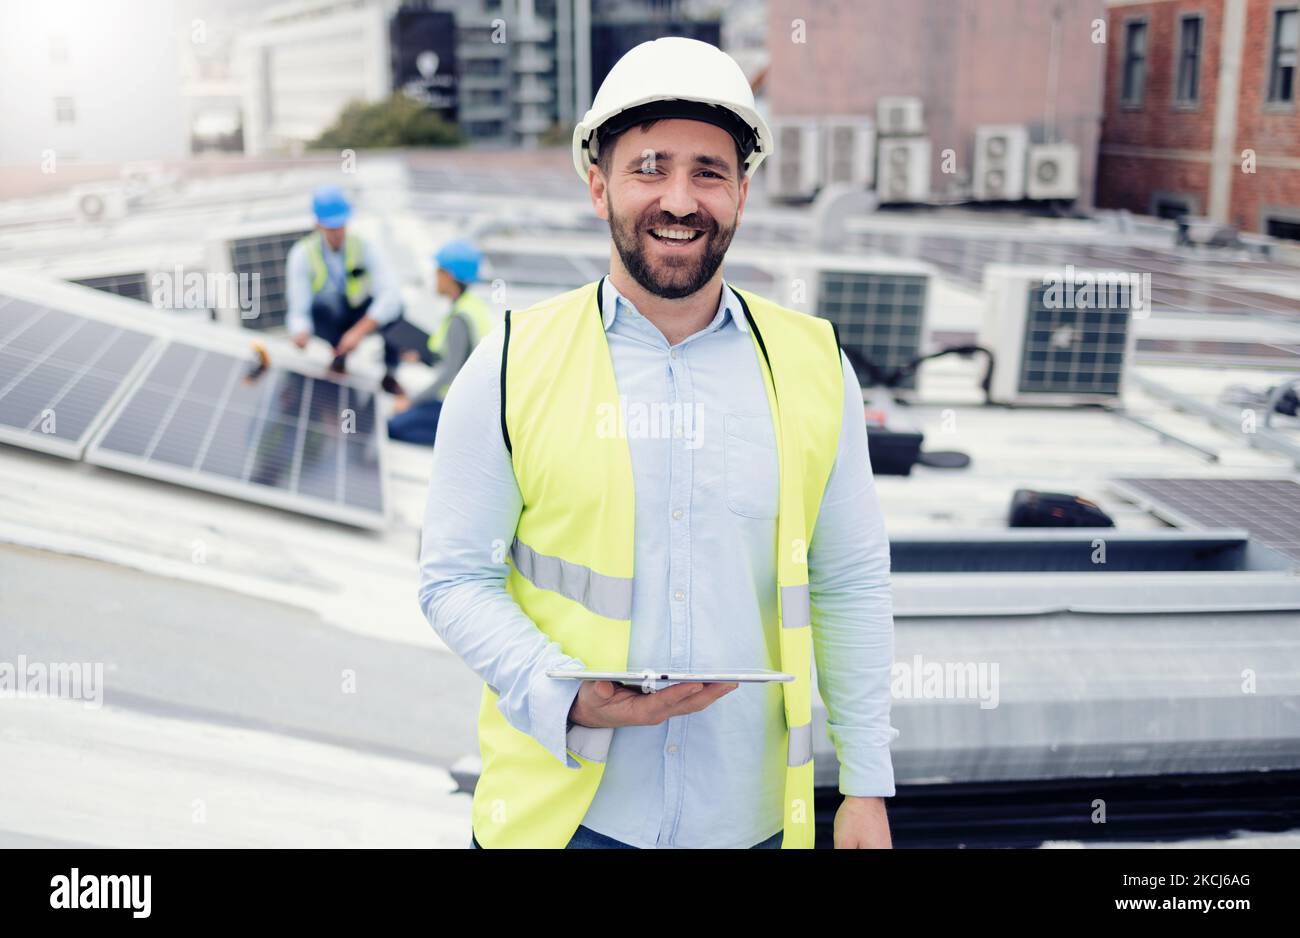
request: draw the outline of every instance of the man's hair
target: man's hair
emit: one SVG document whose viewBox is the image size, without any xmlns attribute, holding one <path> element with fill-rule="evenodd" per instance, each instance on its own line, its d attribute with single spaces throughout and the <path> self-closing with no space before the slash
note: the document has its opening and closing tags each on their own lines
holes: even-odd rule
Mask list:
<svg viewBox="0 0 1300 938">
<path fill-rule="evenodd" d="M 606 137 L 598 132 L 599 154 L 596 163 L 607 178 L 610 174 L 610 170 L 613 154 L 618 141 L 622 135 L 634 126 L 639 128 L 643 133 L 663 118 L 653 118 L 631 126 L 610 136 Z M 733 142 L 736 154 L 736 167 L 738 174 L 742 174 L 745 161 L 740 145 L 733 137 Z"/>
</svg>

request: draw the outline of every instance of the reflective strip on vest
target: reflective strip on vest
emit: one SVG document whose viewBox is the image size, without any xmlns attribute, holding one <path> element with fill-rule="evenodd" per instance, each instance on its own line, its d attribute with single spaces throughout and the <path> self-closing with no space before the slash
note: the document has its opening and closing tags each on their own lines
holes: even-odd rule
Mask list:
<svg viewBox="0 0 1300 938">
<path fill-rule="evenodd" d="M 781 619 L 783 628 L 799 628 L 811 625 L 810 593 L 808 584 L 785 586 L 781 588 Z"/>
<path fill-rule="evenodd" d="M 790 727 L 788 737 L 787 765 L 793 767 L 800 766 L 810 761 L 813 757 L 812 723 L 810 722 L 800 726 Z"/>
<path fill-rule="evenodd" d="M 521 575 L 539 588 L 558 593 L 578 603 L 597 615 L 613 619 L 631 619 L 633 579 L 603 575 L 585 566 L 556 557 L 540 554 L 517 538 L 512 543 L 511 556 L 516 568 Z"/>
</svg>

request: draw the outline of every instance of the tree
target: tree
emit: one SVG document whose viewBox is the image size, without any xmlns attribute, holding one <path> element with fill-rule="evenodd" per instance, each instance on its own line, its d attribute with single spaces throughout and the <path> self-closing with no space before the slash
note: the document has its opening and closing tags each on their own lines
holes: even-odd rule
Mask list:
<svg viewBox="0 0 1300 938">
<path fill-rule="evenodd" d="M 410 146 L 456 146 L 464 142 L 459 128 L 401 93 L 395 93 L 386 101 L 367 104 L 354 100 L 344 108 L 334 124 L 323 132 L 310 146 L 318 148 L 338 149 L 349 148 L 353 149 Z"/>
</svg>

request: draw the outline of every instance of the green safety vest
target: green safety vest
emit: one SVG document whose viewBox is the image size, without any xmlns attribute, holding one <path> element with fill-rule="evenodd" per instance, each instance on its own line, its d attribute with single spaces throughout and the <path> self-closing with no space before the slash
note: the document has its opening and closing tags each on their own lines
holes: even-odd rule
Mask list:
<svg viewBox="0 0 1300 938">
<path fill-rule="evenodd" d="M 349 233 L 345 237 L 344 249 L 345 293 L 348 304 L 355 309 L 370 295 L 370 276 L 365 267 L 364 254 L 364 244 L 359 237 Z M 312 273 L 312 290 L 314 295 L 325 289 L 329 279 L 329 274 L 324 255 L 324 238 L 320 232 L 313 232 L 300 240 L 304 246 Z"/>
<path fill-rule="evenodd" d="M 631 456 L 626 438 L 597 431 L 603 416 L 618 412 L 618 390 L 603 324 L 598 281 L 525 309 L 506 313 L 503 351 L 501 425 L 524 504 L 509 553 L 506 589 L 540 631 L 591 670 L 626 670 L 631 627 L 635 506 Z M 733 288 L 744 308 L 765 385 L 778 448 L 780 480 L 776 544 L 780 668 L 796 679 L 782 684 L 787 735 L 783 848 L 813 848 L 815 832 L 811 676 L 813 653 L 807 556 L 825 487 L 836 457 L 843 410 L 843 377 L 839 347 L 830 323 Z M 566 767 L 532 737 L 511 726 L 498 706 L 498 692 L 485 684 L 477 720 L 482 766 L 473 797 L 472 828 L 483 847 L 562 848 L 583 820 L 601 781 L 613 729 L 577 727 L 569 749 L 581 768 Z"/>
<path fill-rule="evenodd" d="M 481 298 L 465 289 L 452 305 L 450 310 L 430 337 L 427 344 L 430 351 L 438 355 L 443 354 L 447 337 L 453 317 L 458 316 L 465 320 L 469 331 L 471 351 L 497 324 L 487 306 Z M 440 397 L 444 397 L 450 385 L 450 381 L 440 382 L 437 392 Z"/>
</svg>

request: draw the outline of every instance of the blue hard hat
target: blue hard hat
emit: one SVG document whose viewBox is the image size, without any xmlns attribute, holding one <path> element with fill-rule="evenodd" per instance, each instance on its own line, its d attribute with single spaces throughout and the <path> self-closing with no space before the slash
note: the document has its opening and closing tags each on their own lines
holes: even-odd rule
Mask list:
<svg viewBox="0 0 1300 938">
<path fill-rule="evenodd" d="M 471 242 L 464 240 L 455 240 L 447 243 L 438 251 L 434 258 L 436 265 L 445 270 L 457 281 L 463 284 L 470 284 L 477 281 L 482 255 L 479 249 Z"/>
<path fill-rule="evenodd" d="M 327 228 L 336 228 L 345 224 L 351 215 L 351 205 L 343 191 L 337 186 L 327 185 L 316 188 L 313 193 L 313 211 L 319 224 Z"/>
</svg>

